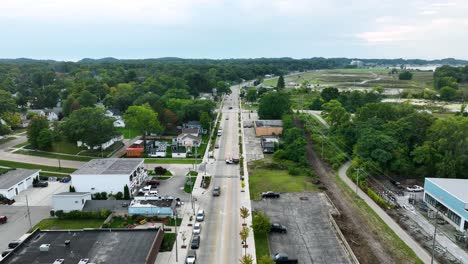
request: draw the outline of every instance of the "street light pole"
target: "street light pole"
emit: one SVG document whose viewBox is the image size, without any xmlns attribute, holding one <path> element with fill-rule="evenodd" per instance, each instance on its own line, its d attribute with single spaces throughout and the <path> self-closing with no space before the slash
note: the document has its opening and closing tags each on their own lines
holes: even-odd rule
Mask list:
<svg viewBox="0 0 468 264">
<path fill-rule="evenodd" d="M 28 218 L 30 227 L 31 230 L 32 228 L 32 224 L 31 220 L 30 211 L 28 200 L 28 196 L 26 195 L 25 194 L 26 199 L 27 211 Z"/>
</svg>

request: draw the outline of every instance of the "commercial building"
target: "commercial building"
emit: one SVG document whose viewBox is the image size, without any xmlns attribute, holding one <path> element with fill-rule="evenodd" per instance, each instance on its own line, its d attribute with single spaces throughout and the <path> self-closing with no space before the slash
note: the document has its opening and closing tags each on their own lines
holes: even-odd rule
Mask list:
<svg viewBox="0 0 468 264">
<path fill-rule="evenodd" d="M 264 153 L 271 153 L 275 152 L 275 145 L 279 144 L 279 140 L 277 137 L 273 136 L 262 136 L 261 139 L 261 144 L 263 152 Z"/>
<path fill-rule="evenodd" d="M 106 192 L 115 194 L 119 192 L 124 192 L 124 186 L 127 185 L 129 187 L 130 195 L 136 194 L 141 184 L 148 179 L 148 174 L 146 170 L 143 166 L 143 159 L 123 159 L 111 158 L 109 159 L 95 159 L 88 162 L 82 166 L 76 171 L 71 174 L 72 182 L 72 186 L 74 186 L 77 192 L 89 192 L 93 193 L 100 192 Z"/>
<path fill-rule="evenodd" d="M 22 191 L 27 189 L 28 187 L 32 186 L 33 179 L 39 175 L 40 170 L 15 169 L 12 169 L 2 173 L 0 171 L 0 194 L 9 199 L 12 199 Z"/>
<path fill-rule="evenodd" d="M 424 196 L 424 200 L 432 210 L 439 210 L 439 216 L 441 216 L 448 222 L 460 231 L 468 230 L 468 179 L 458 179 L 436 178 L 426 178 L 424 186 L 425 191 Z"/>
<path fill-rule="evenodd" d="M 48 231 L 36 230 L 18 246 L 3 259 L 0 263 L 4 264 L 11 263 L 37 263 L 64 264 L 68 263 L 79 264 L 103 263 L 122 264 L 154 264 L 156 260 L 164 235 L 164 231 L 159 228 L 154 229 L 106 229 L 84 230 Z"/>
<path fill-rule="evenodd" d="M 283 125 L 281 120 L 259 120 L 254 122 L 255 132 L 256 132 L 256 136 L 277 136 L 282 134 L 283 129 Z"/>
<path fill-rule="evenodd" d="M 176 204 L 176 200 L 172 198 L 162 197 L 154 197 L 148 196 L 150 197 L 144 196 L 146 197 L 135 197 L 135 200 L 131 201 L 131 202 L 128 208 L 128 215 L 139 215 L 154 216 L 169 217 L 173 216 L 175 210 Z"/>
<path fill-rule="evenodd" d="M 92 199 L 91 194 L 90 192 L 61 192 L 63 193 L 58 193 L 53 195 L 52 197 L 53 207 L 55 211 L 57 211 L 61 210 L 64 212 L 68 212 L 76 210 L 81 211 L 83 208 L 87 200 L 91 200 Z"/>
</svg>

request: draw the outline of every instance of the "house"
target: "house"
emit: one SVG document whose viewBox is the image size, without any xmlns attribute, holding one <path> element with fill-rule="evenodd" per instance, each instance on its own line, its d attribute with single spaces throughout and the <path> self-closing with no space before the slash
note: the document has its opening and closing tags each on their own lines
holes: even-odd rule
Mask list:
<svg viewBox="0 0 468 264">
<path fill-rule="evenodd" d="M 140 264 L 155 264 L 161 246 L 165 231 L 161 228 L 135 229 L 98 229 L 68 230 L 44 230 L 37 229 L 28 236 L 16 247 L 7 255 L 1 261 L 2 264 L 25 263 L 77 264 L 106 263 L 121 264 L 125 263 Z"/>
<path fill-rule="evenodd" d="M 275 150 L 275 145 L 279 144 L 279 141 L 277 137 L 271 136 L 262 136 L 261 139 L 261 144 L 263 153 L 273 153 Z"/>
<path fill-rule="evenodd" d="M 283 130 L 282 124 L 282 120 L 259 120 L 254 122 L 254 125 L 256 136 L 274 136 L 281 135 Z"/>
<path fill-rule="evenodd" d="M 203 128 L 200 122 L 198 121 L 190 121 L 188 122 L 183 124 L 183 128 L 189 128 L 194 129 L 194 128 L 198 129 L 200 135 L 201 134 L 203 133 Z"/>
<path fill-rule="evenodd" d="M 119 142 L 123 140 L 123 136 L 120 134 L 116 136 L 104 143 L 99 146 L 95 146 L 94 145 L 93 150 L 97 150 L 100 149 L 105 150 L 107 149 L 117 142 Z M 86 147 L 88 150 L 92 148 L 87 145 L 88 144 L 81 142 L 83 141 L 77 141 L 77 146 L 80 147 Z"/>
<path fill-rule="evenodd" d="M 174 147 L 173 145 L 172 150 L 172 158 L 186 158 L 187 154 L 187 149 L 184 147 Z"/>
<path fill-rule="evenodd" d="M 166 153 L 168 145 L 168 143 L 164 141 L 155 141 L 149 146 L 148 151 L 148 156 L 151 157 L 166 157 Z"/>
<path fill-rule="evenodd" d="M 33 180 L 34 178 L 39 176 L 40 170 L 15 169 L 14 169 L 3 171 L 3 174 L 0 169 L 0 194 L 9 199 L 13 198 L 21 192 L 32 186 Z"/>
<path fill-rule="evenodd" d="M 116 127 L 125 128 L 125 124 L 124 120 L 120 119 L 116 119 L 113 123 L 113 126 Z"/>
<path fill-rule="evenodd" d="M 180 134 L 176 139 L 175 137 L 177 147 L 200 147 L 202 140 L 202 138 L 201 137 L 197 137 L 189 134 L 188 135 Z"/>
<path fill-rule="evenodd" d="M 29 110 L 29 112 L 33 112 L 37 114 L 39 116 L 45 116 L 49 122 L 58 121 L 59 119 L 59 115 L 62 111 L 62 108 L 60 107 L 55 107 L 51 109 L 44 108 L 46 109 L 33 109 Z"/>
<path fill-rule="evenodd" d="M 176 207 L 176 200 L 172 198 L 168 197 L 148 197 L 138 196 L 132 201 L 128 207 L 128 214 L 131 215 L 159 216 L 160 217 L 172 217 Z"/>
<path fill-rule="evenodd" d="M 186 135 L 191 135 L 195 137 L 198 137 L 200 133 L 199 129 L 197 128 L 183 128 L 181 134 Z"/>
<path fill-rule="evenodd" d="M 143 159 L 126 159 L 110 158 L 108 159 L 94 159 L 84 164 L 76 171 L 71 174 L 72 184 L 75 188 L 77 192 L 92 192 L 90 193 L 102 192 L 113 193 L 124 192 L 124 187 L 126 184 L 129 188 L 130 196 L 137 192 L 141 185 L 147 180 L 148 176 L 146 169 L 144 169 Z"/>
<path fill-rule="evenodd" d="M 64 212 L 68 212 L 76 210 L 81 211 L 83 208 L 87 200 L 91 200 L 92 198 L 90 192 L 63 192 L 61 193 L 53 194 L 52 200 L 54 211 L 58 211 L 60 210 Z"/>
<path fill-rule="evenodd" d="M 434 178 L 425 178 L 424 189 L 424 200 L 427 204 L 429 208 L 435 212 L 439 211 L 439 217 L 444 219 L 458 230 L 463 232 L 468 230 L 468 179 Z"/>
<path fill-rule="evenodd" d="M 211 93 L 199 93 L 199 98 L 201 99 L 210 100 L 214 100 L 213 94 Z"/>
<path fill-rule="evenodd" d="M 136 140 L 133 144 L 126 148 L 126 156 L 129 157 L 141 157 L 144 152 L 143 140 Z"/>
</svg>

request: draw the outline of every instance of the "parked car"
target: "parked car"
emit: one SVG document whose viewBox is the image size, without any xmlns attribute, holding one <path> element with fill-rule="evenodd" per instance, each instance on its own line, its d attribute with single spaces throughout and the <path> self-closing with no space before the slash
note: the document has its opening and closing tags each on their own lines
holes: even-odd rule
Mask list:
<svg viewBox="0 0 468 264">
<path fill-rule="evenodd" d="M 42 187 L 40 188 L 46 187 L 48 186 L 48 182 L 46 181 L 37 181 L 39 182 L 33 183 L 33 187 Z"/>
<path fill-rule="evenodd" d="M 400 189 L 404 188 L 399 181 L 393 180 L 393 179 L 389 181 L 396 187 Z"/>
<path fill-rule="evenodd" d="M 71 178 L 69 177 L 64 177 L 60 179 L 60 182 L 63 183 L 67 183 L 71 181 Z"/>
<path fill-rule="evenodd" d="M 7 216 L 0 216 L 0 224 L 6 224 L 7 222 Z"/>
<path fill-rule="evenodd" d="M 270 232 L 283 233 L 287 233 L 287 228 L 284 226 L 278 223 L 273 223 L 271 226 Z"/>
<path fill-rule="evenodd" d="M 200 235 L 201 231 L 201 223 L 195 223 L 193 227 L 193 234 L 196 235 Z"/>
<path fill-rule="evenodd" d="M 226 164 L 234 164 L 234 163 L 233 159 L 229 158 L 225 160 Z"/>
<path fill-rule="evenodd" d="M 191 249 L 198 249 L 200 244 L 200 236 L 195 236 L 192 238 L 191 245 Z"/>
<path fill-rule="evenodd" d="M 412 185 L 414 186 L 408 186 L 406 189 L 407 191 L 412 192 L 420 192 L 424 191 L 424 188 L 420 186 L 416 185 Z"/>
<path fill-rule="evenodd" d="M 215 149 L 219 149 L 219 144 L 217 144 L 219 143 L 215 144 Z"/>
<path fill-rule="evenodd" d="M 160 181 L 156 180 L 150 180 L 145 184 L 153 186 L 158 186 L 160 183 Z"/>
<path fill-rule="evenodd" d="M 202 222 L 204 219 L 205 213 L 204 215 L 204 210 L 199 210 L 197 213 L 196 217 L 196 221 L 198 222 Z"/>
<path fill-rule="evenodd" d="M 229 117 L 226 117 L 225 120 L 229 120 Z"/>
<path fill-rule="evenodd" d="M 281 196 L 279 195 L 281 194 L 270 191 L 267 191 L 269 192 L 262 192 L 262 198 L 278 198 Z"/>
<path fill-rule="evenodd" d="M 196 251 L 194 250 L 188 250 L 188 253 L 187 254 L 185 263 L 188 264 L 195 264 L 196 260 Z"/>
<path fill-rule="evenodd" d="M 15 249 L 7 249 L 3 251 L 1 255 L 3 257 L 4 257 L 14 250 Z"/>
<path fill-rule="evenodd" d="M 21 244 L 22 241 L 20 240 L 14 240 L 12 241 L 8 244 L 8 248 L 12 249 L 16 248 L 19 244 Z"/>
<path fill-rule="evenodd" d="M 235 164 L 238 164 L 240 162 L 239 158 L 232 158 L 232 162 Z"/>
<path fill-rule="evenodd" d="M 212 192 L 213 196 L 220 196 L 220 193 L 221 191 L 219 186 L 218 186 L 214 187 L 214 188 Z"/>
<path fill-rule="evenodd" d="M 297 259 L 293 259 L 289 258 L 289 256 L 285 253 L 277 253 L 271 256 L 271 257 L 274 262 L 278 264 L 283 263 L 298 263 L 298 261 Z"/>
</svg>

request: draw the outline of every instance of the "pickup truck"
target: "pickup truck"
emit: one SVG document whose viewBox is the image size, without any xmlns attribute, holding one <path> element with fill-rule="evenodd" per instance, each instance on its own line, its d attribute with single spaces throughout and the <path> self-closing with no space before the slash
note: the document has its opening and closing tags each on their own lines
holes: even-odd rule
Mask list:
<svg viewBox="0 0 468 264">
<path fill-rule="evenodd" d="M 285 253 L 277 253 L 271 256 L 271 257 L 273 261 L 277 264 L 293 264 L 298 263 L 298 261 L 297 259 L 293 259 L 289 258 L 287 254 Z"/>
</svg>

